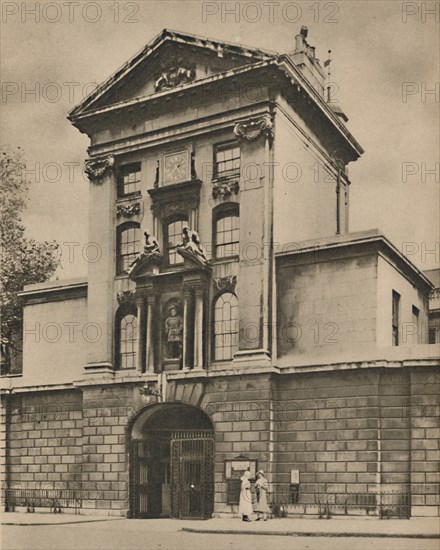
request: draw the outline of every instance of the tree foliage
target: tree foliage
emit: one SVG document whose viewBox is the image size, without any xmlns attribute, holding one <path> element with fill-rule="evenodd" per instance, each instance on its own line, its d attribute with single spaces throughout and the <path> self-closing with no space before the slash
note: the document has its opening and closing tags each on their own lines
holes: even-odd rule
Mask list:
<svg viewBox="0 0 440 550">
<path fill-rule="evenodd" d="M 39 242 L 25 236 L 25 228 L 22 222 L 22 214 L 27 205 L 30 182 L 25 178 L 25 170 L 26 166 L 23 154 L 20 148 L 14 149 L 2 145 L 0 152 L 0 242 L 1 250 L 0 283 L 1 330 L 2 350 L 7 364 L 11 360 L 11 356 L 17 355 L 17 336 L 21 331 L 23 320 L 23 303 L 18 294 L 26 284 L 40 283 L 49 279 L 55 272 L 60 263 L 59 246 L 56 242 Z"/>
</svg>

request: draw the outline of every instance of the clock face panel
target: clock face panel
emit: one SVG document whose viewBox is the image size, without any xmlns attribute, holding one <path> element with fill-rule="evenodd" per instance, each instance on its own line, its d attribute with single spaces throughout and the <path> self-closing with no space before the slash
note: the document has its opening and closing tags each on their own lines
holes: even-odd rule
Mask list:
<svg viewBox="0 0 440 550">
<path fill-rule="evenodd" d="M 170 184 L 185 181 L 189 179 L 189 152 L 187 150 L 167 155 L 164 156 L 164 184 Z"/>
</svg>

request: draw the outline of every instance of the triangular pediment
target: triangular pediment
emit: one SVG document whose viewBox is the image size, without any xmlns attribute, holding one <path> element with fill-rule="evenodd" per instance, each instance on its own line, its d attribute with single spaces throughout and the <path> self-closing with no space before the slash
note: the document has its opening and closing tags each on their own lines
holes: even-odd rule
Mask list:
<svg viewBox="0 0 440 550">
<path fill-rule="evenodd" d="M 130 278 L 134 281 L 148 277 L 150 277 L 159 274 L 160 267 L 163 262 L 164 258 L 159 252 L 144 252 L 139 255 L 130 267 L 128 273 Z"/>
<path fill-rule="evenodd" d="M 276 54 L 240 46 L 167 30 L 165 30 L 95 90 L 79 105 L 70 112 L 70 119 L 97 109 L 151 95 L 211 77 L 235 68 L 273 58 Z"/>
</svg>

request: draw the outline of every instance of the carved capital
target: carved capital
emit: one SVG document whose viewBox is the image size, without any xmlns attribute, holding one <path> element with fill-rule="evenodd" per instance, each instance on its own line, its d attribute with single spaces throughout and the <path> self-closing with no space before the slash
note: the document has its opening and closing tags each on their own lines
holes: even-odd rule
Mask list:
<svg viewBox="0 0 440 550">
<path fill-rule="evenodd" d="M 117 300 L 120 305 L 129 303 L 133 303 L 135 298 L 135 294 L 134 291 L 126 290 L 128 291 L 122 291 L 117 293 Z"/>
<path fill-rule="evenodd" d="M 236 136 L 246 141 L 254 141 L 263 135 L 267 136 L 270 140 L 273 138 L 273 122 L 272 118 L 268 113 L 259 117 L 252 118 L 247 120 L 236 123 L 234 130 Z"/>
<path fill-rule="evenodd" d="M 84 170 L 86 174 L 90 181 L 96 181 L 104 177 L 109 170 L 113 169 L 114 165 L 114 155 L 107 155 L 109 156 L 104 156 L 88 159 L 85 162 L 85 166 Z"/>
<path fill-rule="evenodd" d="M 238 276 L 235 275 L 231 276 L 227 276 L 220 278 L 216 278 L 214 279 L 214 283 L 218 291 L 223 292 L 235 292 L 235 290 L 237 282 L 237 277 Z"/>
<path fill-rule="evenodd" d="M 140 213 L 140 204 L 138 201 L 137 203 L 129 204 L 121 204 L 117 205 L 116 211 L 117 217 L 123 216 L 124 218 L 128 218 L 132 216 Z"/>
</svg>

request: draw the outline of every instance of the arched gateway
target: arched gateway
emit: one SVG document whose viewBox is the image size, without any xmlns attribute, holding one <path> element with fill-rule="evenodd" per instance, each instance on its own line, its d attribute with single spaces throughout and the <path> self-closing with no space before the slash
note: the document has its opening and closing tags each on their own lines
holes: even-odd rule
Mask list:
<svg viewBox="0 0 440 550">
<path fill-rule="evenodd" d="M 212 516 L 214 501 L 214 434 L 212 422 L 204 412 L 193 406 L 178 402 L 151 404 L 140 411 L 132 421 L 129 427 L 130 485 L 130 518 L 156 518 L 161 517 L 184 518 L 207 518 Z"/>
</svg>

